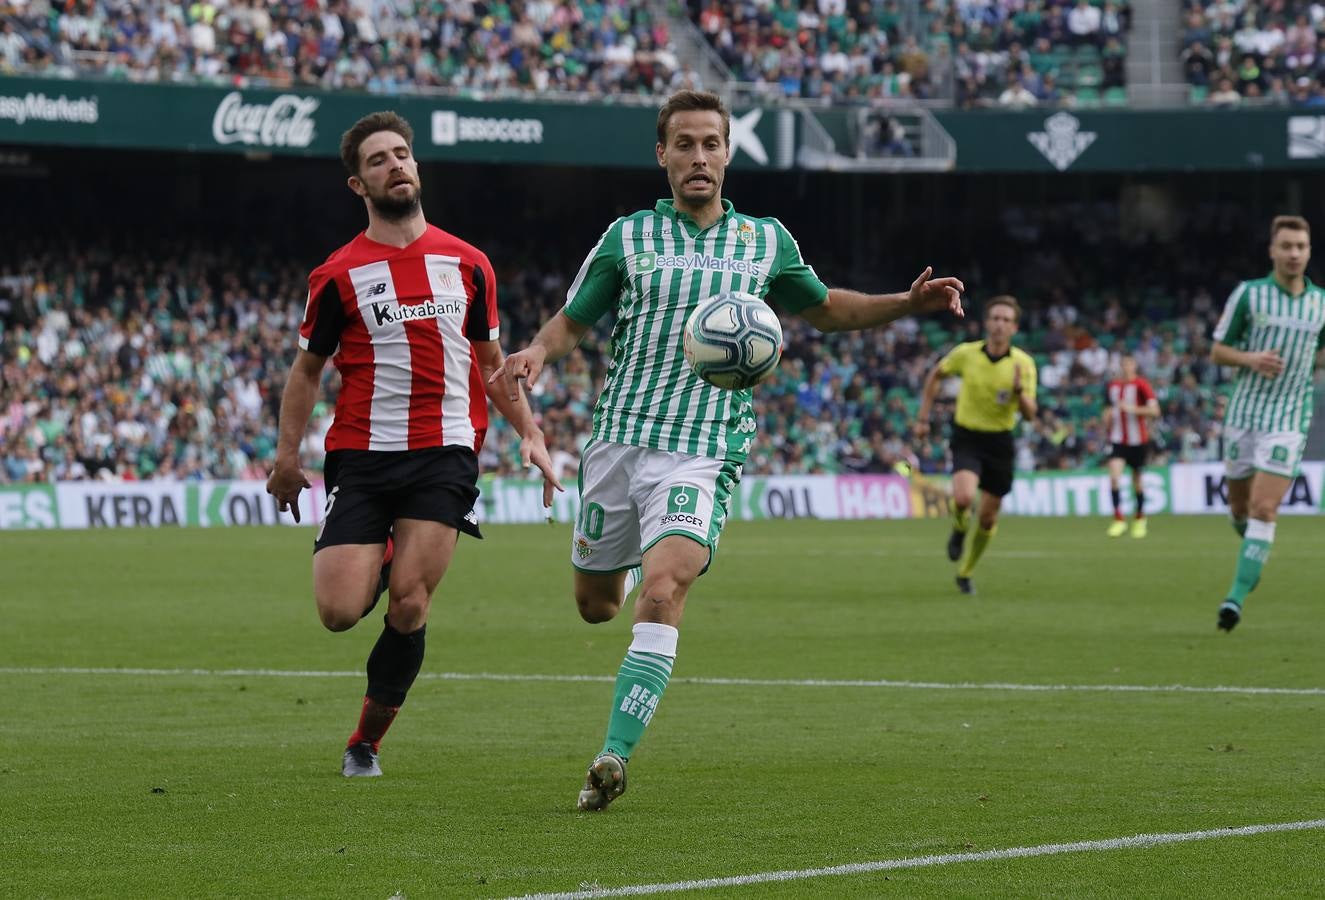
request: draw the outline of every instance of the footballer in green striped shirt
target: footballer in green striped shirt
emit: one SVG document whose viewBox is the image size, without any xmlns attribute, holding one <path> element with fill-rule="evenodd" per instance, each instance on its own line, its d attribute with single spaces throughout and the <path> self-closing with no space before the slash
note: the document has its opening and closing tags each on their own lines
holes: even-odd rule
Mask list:
<svg viewBox="0 0 1325 900">
<path fill-rule="evenodd" d="M 879 327 L 907 314 L 946 310 L 960 316 L 962 283 L 953 277 L 932 278 L 927 267 L 905 292 L 876 296 L 827 287 L 802 258 L 797 243 L 777 219 L 742 214 L 721 196 L 731 152 L 729 114 L 716 94 L 683 90 L 668 98 L 657 118 L 656 162 L 665 170 L 672 197 L 612 222 L 588 255 L 570 287 L 565 306 L 545 323 L 528 348 L 509 356 L 504 370 L 515 393 L 521 378 L 532 386 L 545 366 L 566 357 L 591 327 L 611 312 L 615 316 L 608 372 L 595 408 L 590 441 L 581 455 L 580 511 L 571 546 L 576 601 L 582 618 L 593 624 L 614 619 L 637 584 L 633 638 L 619 672 L 603 749 L 591 765 L 578 801 L 580 809 L 601 810 L 625 790 L 625 765 L 653 715 L 671 674 L 684 604 L 691 585 L 710 565 L 737 481 L 755 438 L 756 419 L 750 390 L 722 390 L 701 380 L 683 358 L 683 327 L 690 313 L 705 299 L 727 290 L 748 292 L 804 319 L 824 332 Z"/>
<path fill-rule="evenodd" d="M 1235 529 L 1244 537 L 1233 582 L 1218 614 L 1218 628 L 1230 631 L 1240 622 L 1243 603 L 1260 579 L 1273 542 L 1278 508 L 1298 472 L 1314 407 L 1314 372 L 1325 346 L 1325 292 L 1305 277 L 1310 255 L 1310 228 L 1305 218 L 1279 215 L 1272 221 L 1270 251 L 1274 271 L 1267 277 L 1240 283 L 1229 298 L 1213 334 L 1212 362 L 1239 368 L 1224 417 L 1225 461 L 1230 511 Z"/>
</svg>

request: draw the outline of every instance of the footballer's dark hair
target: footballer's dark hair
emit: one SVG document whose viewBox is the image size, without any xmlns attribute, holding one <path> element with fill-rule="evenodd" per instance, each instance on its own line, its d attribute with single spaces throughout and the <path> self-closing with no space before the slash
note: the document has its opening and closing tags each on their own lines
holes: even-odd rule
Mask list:
<svg viewBox="0 0 1325 900">
<path fill-rule="evenodd" d="M 1271 241 L 1273 241 L 1280 230 L 1296 230 L 1305 231 L 1310 237 L 1310 226 L 1306 219 L 1300 216 L 1292 215 L 1279 215 L 1272 220 L 1271 229 Z"/>
<path fill-rule="evenodd" d="M 380 111 L 366 115 L 360 119 L 343 134 L 340 144 L 340 157 L 348 173 L 353 176 L 357 176 L 361 165 L 360 148 L 363 142 L 371 135 L 383 131 L 389 131 L 400 135 L 412 149 L 414 133 L 408 121 L 398 114 L 390 111 Z"/>
<path fill-rule="evenodd" d="M 667 128 L 673 113 L 689 111 L 708 111 L 717 112 L 722 120 L 722 131 L 724 144 L 730 144 L 730 113 L 719 96 L 712 92 L 688 90 L 682 90 L 671 94 L 661 108 L 657 120 L 657 143 L 667 146 Z"/>
<path fill-rule="evenodd" d="M 1019 322 L 1022 313 L 1022 309 L 1019 303 L 1012 295 L 997 295 L 985 303 L 984 313 L 987 317 L 989 313 L 994 307 L 1001 306 L 1005 306 L 1009 308 L 1013 311 L 1016 321 Z"/>
</svg>

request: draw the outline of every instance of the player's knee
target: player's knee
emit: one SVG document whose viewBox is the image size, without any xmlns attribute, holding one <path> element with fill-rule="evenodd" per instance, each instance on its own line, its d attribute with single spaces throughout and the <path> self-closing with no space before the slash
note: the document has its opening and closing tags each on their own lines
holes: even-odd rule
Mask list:
<svg viewBox="0 0 1325 900">
<path fill-rule="evenodd" d="M 575 597 L 578 611 L 583 620 L 591 624 L 597 624 L 609 621 L 615 617 L 621 608 L 621 601 L 597 590 L 585 589 L 577 589 Z"/>
<path fill-rule="evenodd" d="M 651 573 L 645 577 L 641 585 L 640 600 L 658 605 L 669 603 L 675 600 L 683 586 L 680 581 L 667 572 L 660 572 L 655 574 Z"/>
<path fill-rule="evenodd" d="M 350 629 L 359 621 L 362 610 L 355 611 L 336 605 L 319 603 L 318 610 L 320 621 L 326 629 L 333 632 L 342 632 Z"/>
<path fill-rule="evenodd" d="M 426 623 L 430 602 L 429 592 L 420 584 L 414 587 L 408 588 L 398 595 L 393 594 L 389 602 L 388 617 L 392 628 L 401 633 L 411 633 L 421 627 Z"/>
</svg>

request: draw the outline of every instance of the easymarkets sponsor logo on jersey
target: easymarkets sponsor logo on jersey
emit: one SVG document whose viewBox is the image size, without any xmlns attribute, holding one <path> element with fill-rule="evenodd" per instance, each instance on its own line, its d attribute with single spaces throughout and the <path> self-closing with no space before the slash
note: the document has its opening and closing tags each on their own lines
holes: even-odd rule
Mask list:
<svg viewBox="0 0 1325 900">
<path fill-rule="evenodd" d="M 433 145 L 452 146 L 464 142 L 539 144 L 543 143 L 544 125 L 542 120 L 531 118 L 523 119 L 462 116 L 453 111 L 437 110 L 431 114 L 431 134 Z"/>
<path fill-rule="evenodd" d="M 437 302 L 429 300 L 422 303 L 402 306 L 395 303 L 372 303 L 371 307 L 374 315 L 375 325 L 379 327 L 385 325 L 440 318 L 444 316 L 454 316 L 463 314 L 466 305 L 460 301 L 451 301 Z"/>
<path fill-rule="evenodd" d="M 29 93 L 24 96 L 10 96 L 0 95 L 0 120 L 10 120 L 20 126 L 31 121 L 95 125 L 99 119 L 99 102 L 96 95 L 71 99 L 64 95 L 54 98 L 49 97 L 43 93 Z"/>
<path fill-rule="evenodd" d="M 759 263 L 755 261 L 711 256 L 698 253 L 679 255 L 664 255 L 651 252 L 636 254 L 633 258 L 636 273 L 645 274 L 660 269 L 671 269 L 727 272 L 750 276 L 758 276 L 761 271 Z"/>
</svg>

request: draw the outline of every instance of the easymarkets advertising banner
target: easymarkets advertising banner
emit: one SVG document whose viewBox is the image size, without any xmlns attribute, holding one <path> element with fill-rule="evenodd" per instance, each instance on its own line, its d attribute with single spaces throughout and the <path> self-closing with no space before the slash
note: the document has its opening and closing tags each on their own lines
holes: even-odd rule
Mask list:
<svg viewBox="0 0 1325 900">
<path fill-rule="evenodd" d="M 262 481 L 152 482 L 67 482 L 33 485 L 0 485 L 0 530 L 251 526 L 296 524 L 290 514 L 278 512 Z M 742 521 L 784 519 L 868 520 L 947 516 L 949 503 L 947 479 L 890 475 L 805 475 L 797 476 L 746 476 L 734 489 L 729 518 Z M 1099 516 L 1111 514 L 1108 479 L 1103 472 L 1019 473 L 1003 507 L 1007 514 L 1034 516 Z M 1144 477 L 1148 512 L 1220 514 L 1227 511 L 1227 486 L 1219 463 L 1153 467 Z M 546 522 L 548 514 L 541 505 L 542 483 L 534 479 L 483 477 L 477 513 L 481 522 L 495 524 Z M 1306 462 L 1281 508 L 1285 514 L 1314 514 L 1322 511 L 1325 462 Z M 326 493 L 320 481 L 300 496 L 301 521 L 306 526 L 319 525 Z M 579 512 L 578 493 L 573 488 L 556 497 L 551 513 L 554 522 L 573 523 Z M 1124 505 L 1131 505 L 1129 487 L 1124 490 Z"/>
</svg>

